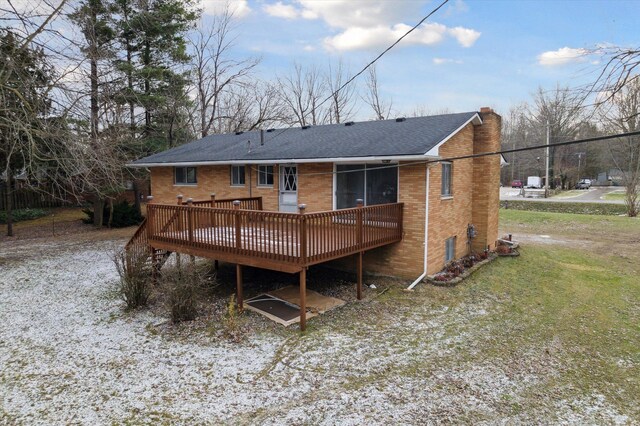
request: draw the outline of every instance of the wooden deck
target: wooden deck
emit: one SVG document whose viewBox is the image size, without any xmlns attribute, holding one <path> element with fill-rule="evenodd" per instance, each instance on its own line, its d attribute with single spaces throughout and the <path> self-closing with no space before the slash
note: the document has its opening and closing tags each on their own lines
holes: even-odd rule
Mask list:
<svg viewBox="0 0 640 426">
<path fill-rule="evenodd" d="M 401 241 L 403 232 L 403 203 L 388 204 L 306 214 L 303 206 L 298 213 L 285 213 L 256 210 L 261 207 L 261 200 L 254 199 L 237 200 L 232 208 L 227 208 L 229 200 L 217 200 L 183 203 L 179 200 L 177 205 L 158 204 L 148 203 L 144 236 L 139 231 L 134 237 L 151 247 L 151 251 L 158 250 L 188 254 L 237 264 L 238 280 L 238 302 L 242 307 L 242 265 L 250 266 L 300 274 L 301 296 L 303 296 L 306 278 L 306 268 L 312 265 L 351 255 L 358 254 L 358 299 L 361 295 L 362 277 L 362 255 L 366 250 Z M 301 297 L 301 327 L 304 330 L 304 297 Z"/>
</svg>

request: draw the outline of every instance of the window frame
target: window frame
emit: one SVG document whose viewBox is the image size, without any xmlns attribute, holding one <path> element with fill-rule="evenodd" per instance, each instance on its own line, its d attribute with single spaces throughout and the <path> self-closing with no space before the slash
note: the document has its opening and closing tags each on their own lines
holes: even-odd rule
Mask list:
<svg viewBox="0 0 640 426">
<path fill-rule="evenodd" d="M 173 171 L 174 179 L 174 186 L 196 186 L 198 182 L 197 181 L 197 167 L 193 166 L 175 166 Z M 178 181 L 178 169 L 183 170 L 184 181 Z M 192 182 L 189 181 L 189 169 L 193 169 L 193 176 L 194 178 Z"/>
<path fill-rule="evenodd" d="M 441 198 L 452 198 L 454 194 L 453 193 L 453 162 L 441 162 Z"/>
<path fill-rule="evenodd" d="M 275 165 L 258 165 L 258 172 L 257 187 L 274 187 L 275 178 L 274 174 L 275 174 Z M 263 184 L 262 180 L 263 176 L 265 178 L 265 182 Z M 271 183 L 269 183 L 269 175 L 271 178 Z M 268 170 L 271 168 L 271 171 Z"/>
<path fill-rule="evenodd" d="M 244 187 L 246 184 L 246 165 L 231 165 L 230 168 L 230 186 L 235 187 Z M 241 175 L 239 174 L 237 175 L 238 179 L 238 181 L 242 181 L 241 183 L 237 182 L 234 182 L 234 178 L 236 177 L 234 174 L 234 169 L 237 170 L 242 171 Z"/>
<path fill-rule="evenodd" d="M 455 254 L 456 250 L 457 236 L 453 236 L 448 238 L 445 240 L 445 264 L 446 264 L 456 259 L 456 255 Z"/>
</svg>

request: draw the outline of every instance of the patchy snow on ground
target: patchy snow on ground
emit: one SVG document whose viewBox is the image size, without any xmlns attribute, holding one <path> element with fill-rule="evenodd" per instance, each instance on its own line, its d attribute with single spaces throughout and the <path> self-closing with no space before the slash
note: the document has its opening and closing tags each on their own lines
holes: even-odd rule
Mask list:
<svg viewBox="0 0 640 426">
<path fill-rule="evenodd" d="M 118 277 L 111 259 L 114 242 L 68 243 L 19 243 L 0 249 L 0 424 L 103 424 L 122 423 L 221 424 L 416 424 L 450 422 L 538 422 L 530 413 L 518 418 L 516 405 L 527 406 L 522 395 L 535 389 L 537 384 L 560 367 L 537 360 L 538 347 L 532 357 L 514 365 L 474 363 L 457 357 L 459 347 L 474 355 L 482 340 L 491 338 L 490 330 L 480 336 L 467 330 L 468 325 L 492 313 L 492 307 L 482 303 L 435 309 L 415 304 L 401 320 L 392 315 L 377 322 L 360 321 L 357 327 L 331 328 L 302 336 L 294 327 L 286 333 L 253 334 L 245 343 L 236 344 L 206 336 L 183 333 L 159 333 L 154 325 L 167 321 L 150 310 L 126 313 L 115 289 Z M 624 416 L 607 408 L 606 400 L 564 401 L 556 407 L 562 421 L 581 420 L 625 421 Z M 580 411 L 581 417 L 573 417 L 572 406 Z"/>
</svg>

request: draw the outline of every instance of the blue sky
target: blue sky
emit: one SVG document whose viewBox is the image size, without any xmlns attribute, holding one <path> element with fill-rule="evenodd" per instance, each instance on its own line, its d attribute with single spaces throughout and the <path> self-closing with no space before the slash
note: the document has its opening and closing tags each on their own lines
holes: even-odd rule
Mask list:
<svg viewBox="0 0 640 426">
<path fill-rule="evenodd" d="M 452 0 L 431 18 L 414 39 L 401 43 L 379 61 L 377 66 L 382 93 L 393 99 L 394 109 L 398 114 L 409 113 L 414 109 L 464 111 L 490 106 L 505 115 L 511 105 L 528 100 L 537 87 L 554 88 L 556 84 L 573 86 L 591 81 L 601 65 L 599 55 L 585 55 L 583 49 L 593 49 L 600 45 L 640 46 L 640 32 L 637 28 L 637 18 L 640 14 L 640 1 L 557 1 Z M 301 64 L 323 66 L 330 62 L 335 63 L 341 58 L 354 74 L 408 27 L 414 25 L 441 1 L 347 0 L 236 0 L 231 2 L 238 18 L 236 55 L 261 55 L 260 73 L 266 78 L 288 72 L 295 61 Z M 215 14 L 223 2 L 203 0 L 205 14 Z M 357 118 L 367 119 L 370 112 L 362 106 Z"/>
</svg>

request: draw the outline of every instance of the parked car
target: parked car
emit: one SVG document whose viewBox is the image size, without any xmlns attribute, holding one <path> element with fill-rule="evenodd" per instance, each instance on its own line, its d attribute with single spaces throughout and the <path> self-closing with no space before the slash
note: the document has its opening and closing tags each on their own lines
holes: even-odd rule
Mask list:
<svg viewBox="0 0 640 426">
<path fill-rule="evenodd" d="M 589 189 L 591 185 L 591 180 L 589 179 L 582 179 L 576 184 L 575 188 L 578 189 Z"/>
<path fill-rule="evenodd" d="M 511 187 L 514 188 L 522 188 L 523 186 L 523 182 L 520 180 L 513 180 L 511 183 Z"/>
</svg>

